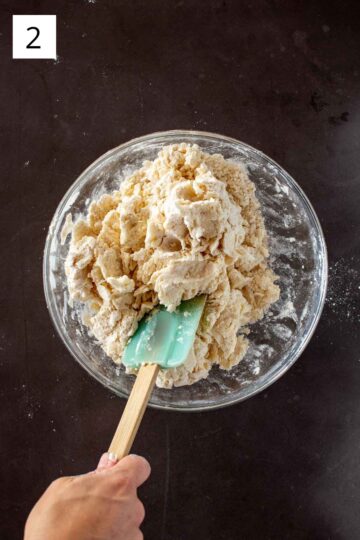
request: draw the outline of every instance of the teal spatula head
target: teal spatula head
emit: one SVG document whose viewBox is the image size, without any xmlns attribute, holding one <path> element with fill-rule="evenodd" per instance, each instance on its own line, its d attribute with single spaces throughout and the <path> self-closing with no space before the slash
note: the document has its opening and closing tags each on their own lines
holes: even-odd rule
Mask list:
<svg viewBox="0 0 360 540">
<path fill-rule="evenodd" d="M 202 314 L 206 299 L 205 294 L 189 300 L 183 301 L 174 312 L 168 312 L 164 306 L 159 306 L 141 320 L 135 333 L 129 340 L 125 349 L 122 360 L 123 364 L 129 368 L 137 369 L 144 364 L 159 364 L 161 368 L 174 368 L 184 363 L 191 349 Z"/>
</svg>

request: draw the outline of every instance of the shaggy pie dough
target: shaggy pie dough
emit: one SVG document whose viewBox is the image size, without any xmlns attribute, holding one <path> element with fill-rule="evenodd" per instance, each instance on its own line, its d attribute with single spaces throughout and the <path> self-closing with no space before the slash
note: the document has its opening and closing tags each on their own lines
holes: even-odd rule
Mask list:
<svg viewBox="0 0 360 540">
<path fill-rule="evenodd" d="M 214 363 L 226 370 L 239 363 L 248 349 L 245 326 L 262 318 L 265 310 L 279 298 L 279 288 L 275 283 L 276 277 L 267 264 L 268 252 L 265 228 L 253 184 L 249 179 L 244 167 L 225 159 L 219 154 L 209 155 L 196 146 L 183 143 L 164 147 L 154 161 L 148 161 L 121 183 L 118 190 L 91 203 L 85 220 L 78 220 L 72 228 L 70 247 L 66 261 L 66 270 L 70 299 L 84 304 L 83 320 L 109 357 L 119 364 L 128 338 L 135 332 L 139 320 L 159 303 L 166 305 L 169 311 L 175 310 L 181 301 L 203 293 L 208 295 L 204 312 L 191 353 L 185 363 L 177 368 L 159 371 L 157 386 L 168 388 L 191 384 L 207 376 Z"/>
</svg>

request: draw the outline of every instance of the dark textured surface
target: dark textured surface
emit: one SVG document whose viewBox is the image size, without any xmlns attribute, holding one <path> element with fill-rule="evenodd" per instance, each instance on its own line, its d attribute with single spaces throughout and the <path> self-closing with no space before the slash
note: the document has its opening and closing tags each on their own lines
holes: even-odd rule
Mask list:
<svg viewBox="0 0 360 540">
<path fill-rule="evenodd" d="M 154 472 L 141 493 L 148 514 L 143 529 L 148 540 L 323 539 L 356 539 L 360 537 L 360 344 L 359 340 L 360 132 L 359 90 L 360 12 L 356 2 L 299 2 L 294 0 L 141 2 L 107 0 L 1 1 L 0 41 L 0 127 L 1 133 L 0 196 L 1 281 L 0 304 L 1 540 L 20 539 L 26 514 L 47 484 L 58 475 L 79 473 L 90 469 L 107 446 L 124 405 L 81 370 L 56 337 L 44 303 L 41 272 L 42 252 L 48 224 L 60 199 L 79 173 L 103 152 L 135 136 L 162 129 L 191 128 L 223 133 L 254 145 L 282 164 L 298 181 L 312 201 L 322 223 L 329 248 L 330 268 L 329 301 L 310 345 L 292 370 L 263 394 L 231 408 L 209 413 L 185 415 L 148 410 L 133 450 L 149 458 Z M 11 14 L 58 14 L 58 60 L 11 60 Z"/>
</svg>

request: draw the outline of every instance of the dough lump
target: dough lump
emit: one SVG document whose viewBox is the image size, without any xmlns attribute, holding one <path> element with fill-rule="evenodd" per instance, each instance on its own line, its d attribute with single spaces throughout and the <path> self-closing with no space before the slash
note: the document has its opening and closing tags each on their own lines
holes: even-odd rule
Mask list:
<svg viewBox="0 0 360 540">
<path fill-rule="evenodd" d="M 268 252 L 265 228 L 254 186 L 243 166 L 225 159 L 222 155 L 205 153 L 198 146 L 182 143 L 163 147 L 154 160 L 146 162 L 119 185 L 119 190 L 91 202 L 86 218 L 77 221 L 72 229 L 70 246 L 65 265 L 70 299 L 84 304 L 83 320 L 109 357 L 119 365 L 128 339 L 135 332 L 139 320 L 159 303 L 165 305 L 169 311 L 175 310 L 181 301 L 202 294 L 207 294 L 207 302 L 192 350 L 184 364 L 176 369 L 160 370 L 156 385 L 167 388 L 191 384 L 207 376 L 213 364 L 218 364 L 221 369 L 229 370 L 244 357 L 249 344 L 246 334 L 248 325 L 262 318 L 266 309 L 279 298 L 279 288 L 275 283 L 276 277 L 267 264 Z"/>
</svg>

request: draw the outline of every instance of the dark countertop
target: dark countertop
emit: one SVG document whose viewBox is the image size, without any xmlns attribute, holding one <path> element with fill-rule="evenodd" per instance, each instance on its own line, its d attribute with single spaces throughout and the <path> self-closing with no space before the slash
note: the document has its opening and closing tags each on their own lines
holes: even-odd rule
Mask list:
<svg viewBox="0 0 360 540">
<path fill-rule="evenodd" d="M 360 539 L 360 271 L 360 109 L 360 10 L 357 2 L 274 0 L 234 1 L 188 1 L 40 0 L 12 2 L 1 0 L 0 57 L 2 80 L 0 87 L 0 205 L 1 277 L 0 308 L 1 540 L 20 539 L 24 520 L 35 500 L 54 477 L 90 471 L 110 440 L 125 403 L 94 381 L 75 363 L 55 334 L 45 304 L 42 285 L 42 253 L 48 225 L 60 198 L 82 170 L 105 151 L 135 136 L 159 130 L 181 128 L 205 130 L 227 134 L 255 146 L 282 164 L 302 186 L 317 210 L 328 243 L 330 268 L 329 295 L 322 319 L 309 346 L 292 369 L 265 392 L 245 402 L 223 410 L 198 414 L 170 413 L 148 410 L 133 450 L 148 457 L 153 467 L 152 478 L 140 491 L 148 513 L 143 528 L 147 540 L 326 539 Z M 58 14 L 58 60 L 11 60 L 11 14 Z"/>
</svg>

